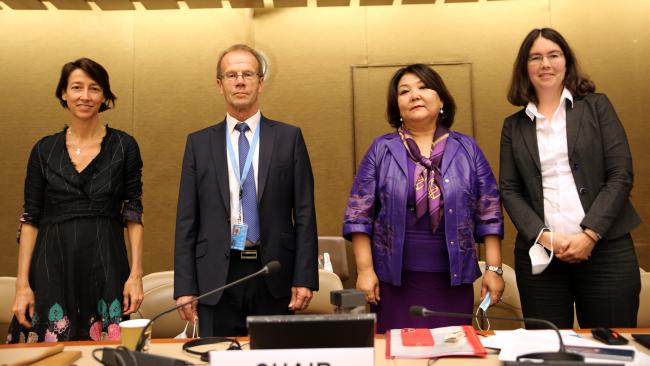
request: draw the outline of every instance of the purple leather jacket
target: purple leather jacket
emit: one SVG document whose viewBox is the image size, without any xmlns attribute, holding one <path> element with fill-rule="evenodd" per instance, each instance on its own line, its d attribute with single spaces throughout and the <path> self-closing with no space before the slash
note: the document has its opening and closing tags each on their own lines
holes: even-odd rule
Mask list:
<svg viewBox="0 0 650 366">
<path fill-rule="evenodd" d="M 380 281 L 400 286 L 401 280 L 406 219 L 408 184 L 406 150 L 398 134 L 390 133 L 375 139 L 359 166 L 351 191 L 344 217 L 343 236 L 350 241 L 352 233 L 367 233 L 372 239 L 372 252 L 374 269 Z M 471 283 L 481 275 L 474 245 L 487 235 L 497 235 L 503 238 L 504 224 L 497 183 L 489 165 L 482 152 L 473 139 L 452 130 L 447 141 L 441 167 L 443 179 L 441 186 L 444 202 L 445 231 L 449 258 L 451 285 Z"/>
</svg>

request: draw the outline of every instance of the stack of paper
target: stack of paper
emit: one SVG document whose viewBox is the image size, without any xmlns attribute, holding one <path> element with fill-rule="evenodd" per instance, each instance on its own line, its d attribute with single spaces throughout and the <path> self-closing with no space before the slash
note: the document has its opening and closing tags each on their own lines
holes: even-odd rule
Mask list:
<svg viewBox="0 0 650 366">
<path fill-rule="evenodd" d="M 420 345 L 413 346 L 405 345 L 402 338 L 402 329 L 392 329 L 386 333 L 386 357 L 391 358 L 435 358 L 449 356 L 484 356 L 488 353 L 482 345 L 473 327 L 469 326 L 450 326 L 440 328 L 428 329 L 431 333 L 433 340 L 432 344 L 424 346 Z"/>
<path fill-rule="evenodd" d="M 495 331 L 495 335 L 480 339 L 484 347 L 500 349 L 499 359 L 503 361 L 515 361 L 518 356 L 525 354 L 537 352 L 553 352 L 559 350 L 559 342 L 556 331 L 551 330 L 531 330 L 519 329 L 512 331 Z M 583 338 L 573 330 L 561 330 L 560 332 L 565 346 L 590 347 L 634 350 L 634 346 L 608 346 L 594 340 Z M 640 352 L 635 352 L 634 360 L 625 362 L 626 366 L 633 366 L 650 365 L 650 356 Z M 603 358 L 595 358 L 587 357 L 584 361 L 599 363 L 597 362 L 611 363 L 613 359 Z"/>
</svg>

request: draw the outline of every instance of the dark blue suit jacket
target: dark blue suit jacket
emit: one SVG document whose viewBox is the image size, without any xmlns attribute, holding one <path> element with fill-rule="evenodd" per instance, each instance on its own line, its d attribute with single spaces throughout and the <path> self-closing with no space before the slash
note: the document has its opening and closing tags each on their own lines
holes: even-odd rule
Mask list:
<svg viewBox="0 0 650 366">
<path fill-rule="evenodd" d="M 260 123 L 258 194 L 261 234 L 261 256 L 263 264 L 276 259 L 281 262 L 281 271 L 265 278 L 270 291 L 276 297 L 290 296 L 292 285 L 318 289 L 317 254 L 317 234 L 314 201 L 313 175 L 308 154 L 302 134 L 299 128 L 277 121 L 270 120 L 262 116 Z M 225 284 L 229 265 L 231 231 L 227 150 L 226 145 L 226 121 L 188 135 L 183 161 L 176 221 L 174 298 L 185 295 L 199 295 Z M 214 305 L 220 300 L 221 292 L 201 300 L 203 304 Z"/>
</svg>

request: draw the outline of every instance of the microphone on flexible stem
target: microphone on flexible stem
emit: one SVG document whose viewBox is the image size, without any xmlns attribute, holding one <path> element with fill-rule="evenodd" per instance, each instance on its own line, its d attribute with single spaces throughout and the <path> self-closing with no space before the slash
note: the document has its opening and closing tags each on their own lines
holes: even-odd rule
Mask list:
<svg viewBox="0 0 650 366">
<path fill-rule="evenodd" d="M 281 267 L 280 261 L 271 261 L 258 271 L 242 278 L 207 292 L 188 301 L 171 307 L 154 316 L 145 326 L 141 332 L 137 342 L 135 352 L 124 350 L 107 348 L 103 350 L 104 354 L 102 362 L 104 364 L 126 365 L 131 364 L 142 366 L 143 365 L 161 366 L 162 365 L 185 365 L 184 361 L 166 357 L 146 354 L 142 352 L 146 339 L 145 335 L 148 328 L 152 325 L 154 321 L 166 314 L 211 295 L 222 291 L 262 275 L 267 275 L 279 271 Z M 116 354 L 108 355 L 112 350 Z"/>
<path fill-rule="evenodd" d="M 141 352 L 144 347 L 146 337 L 145 336 L 146 331 L 155 320 L 168 313 L 190 304 L 211 295 L 252 279 L 262 275 L 267 275 L 278 271 L 281 267 L 280 261 L 271 261 L 264 266 L 263 268 L 256 272 L 220 287 L 207 292 L 191 300 L 171 307 L 154 316 L 144 327 L 138 339 L 136 346 L 136 351 Z"/>
<path fill-rule="evenodd" d="M 497 317 L 490 316 L 489 319 L 513 321 L 520 321 L 542 325 L 547 327 L 555 331 L 558 337 L 559 343 L 559 350 L 556 352 L 541 352 L 525 354 L 517 357 L 517 361 L 531 360 L 550 361 L 567 361 L 580 362 L 584 361 L 584 357 L 579 354 L 567 352 L 560 333 L 556 325 L 549 321 L 543 319 L 535 318 Z M 489 317 L 481 315 L 477 315 L 461 313 L 433 311 L 421 306 L 411 306 L 409 309 L 410 314 L 414 316 L 424 317 L 431 316 L 476 319 L 482 320 Z"/>
</svg>

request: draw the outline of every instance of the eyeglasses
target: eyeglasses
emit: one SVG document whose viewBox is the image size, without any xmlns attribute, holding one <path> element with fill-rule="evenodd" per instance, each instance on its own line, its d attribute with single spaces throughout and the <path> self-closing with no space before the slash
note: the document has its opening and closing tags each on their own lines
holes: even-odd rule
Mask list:
<svg viewBox="0 0 650 366">
<path fill-rule="evenodd" d="M 257 77 L 259 77 L 260 76 L 256 73 L 251 71 L 247 71 L 243 72 L 228 72 L 221 76 L 221 79 L 224 79 L 229 82 L 235 82 L 240 76 L 246 81 L 251 81 Z"/>
<path fill-rule="evenodd" d="M 547 59 L 549 63 L 554 64 L 559 62 L 564 56 L 562 52 L 556 51 L 557 52 L 552 52 L 546 55 L 537 54 L 533 54 L 528 57 L 528 62 L 532 64 L 538 65 L 542 63 L 545 57 Z"/>
</svg>

